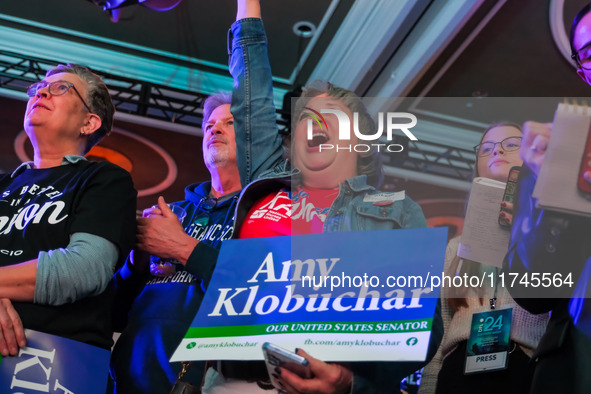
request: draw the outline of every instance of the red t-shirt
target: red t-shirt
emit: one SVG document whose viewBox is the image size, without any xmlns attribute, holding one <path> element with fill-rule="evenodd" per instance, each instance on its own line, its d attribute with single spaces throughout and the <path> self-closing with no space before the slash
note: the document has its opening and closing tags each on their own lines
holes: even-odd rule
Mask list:
<svg viewBox="0 0 591 394">
<path fill-rule="evenodd" d="M 280 190 L 275 194 L 267 195 L 255 203 L 251 209 L 240 230 L 239 238 L 251 238 L 301 234 L 322 233 L 324 221 L 332 204 L 338 195 L 339 189 L 316 189 L 300 187 L 292 193 L 285 189 Z"/>
</svg>

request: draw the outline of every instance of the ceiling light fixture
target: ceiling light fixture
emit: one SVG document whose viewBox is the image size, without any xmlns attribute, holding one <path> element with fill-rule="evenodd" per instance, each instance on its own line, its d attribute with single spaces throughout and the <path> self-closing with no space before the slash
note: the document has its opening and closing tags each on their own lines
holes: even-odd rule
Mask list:
<svg viewBox="0 0 591 394">
<path fill-rule="evenodd" d="M 313 23 L 306 21 L 299 21 L 294 24 L 293 29 L 294 34 L 299 37 L 304 38 L 309 38 L 313 36 L 316 32 L 316 27 Z"/>
</svg>

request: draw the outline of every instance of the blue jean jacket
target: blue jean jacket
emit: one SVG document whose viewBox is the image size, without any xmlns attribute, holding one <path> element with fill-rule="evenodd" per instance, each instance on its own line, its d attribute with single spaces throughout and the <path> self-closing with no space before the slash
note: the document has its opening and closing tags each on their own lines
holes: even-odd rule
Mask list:
<svg viewBox="0 0 591 394">
<path fill-rule="evenodd" d="M 246 18 L 234 23 L 231 28 L 232 37 L 230 71 L 234 79 L 231 110 L 234 116 L 236 135 L 237 159 L 242 185 L 245 186 L 258 178 L 285 178 L 293 176 L 297 179 L 299 171 L 289 169 L 289 164 L 282 157 L 282 137 L 278 134 L 272 87 L 272 73 L 268 62 L 265 31 L 262 21 L 257 18 Z M 348 180 L 342 185 L 339 195 L 332 206 L 325 223 L 324 231 L 345 231 L 427 227 L 426 221 L 420 207 L 408 197 L 389 205 L 377 205 L 372 201 L 363 201 L 366 195 L 377 195 L 381 193 L 367 184 L 365 176 L 359 176 Z"/>
<path fill-rule="evenodd" d="M 427 222 L 419 205 L 407 196 L 401 194 L 399 199 L 390 203 L 395 193 L 384 193 L 367 184 L 367 178 L 364 174 L 346 180 L 340 187 L 339 194 L 333 203 L 325 220 L 322 232 L 355 231 L 397 229 L 427 227 Z M 296 169 L 292 173 L 280 167 L 280 172 L 268 172 L 261 178 L 248 185 L 241 194 L 238 204 L 235 225 L 235 234 L 239 234 L 242 223 L 254 203 L 266 195 L 277 191 L 282 188 L 291 188 L 297 185 L 300 174 Z"/>
<path fill-rule="evenodd" d="M 231 28 L 232 40 L 230 71 L 235 80 L 231 108 L 235 121 L 237 156 L 242 185 L 247 185 L 241 195 L 237 208 L 234 235 L 239 234 L 239 227 L 254 203 L 266 195 L 299 180 L 299 170 L 289 168 L 289 163 L 282 159 L 281 138 L 277 130 L 272 95 L 272 76 L 266 53 L 266 38 L 262 20 L 254 18 L 247 18 L 234 23 Z M 383 193 L 368 185 L 364 174 L 347 180 L 341 185 L 338 197 L 334 202 L 326 219 L 324 227 L 324 232 L 426 227 L 427 223 L 419 205 L 406 196 L 390 204 L 375 204 L 381 200 L 388 199 L 388 193 Z M 354 376 L 352 393 L 374 394 L 398 391 L 400 380 L 427 363 L 407 362 L 359 362 L 350 364 Z M 440 310 L 435 315 L 427 362 L 434 355 L 443 335 Z"/>
<path fill-rule="evenodd" d="M 243 187 L 259 177 L 266 171 L 281 171 L 278 166 L 282 163 L 282 139 L 278 132 L 276 121 L 276 115 L 273 99 L 272 74 L 268 60 L 267 51 L 267 40 L 262 20 L 257 18 L 246 18 L 235 22 L 231 27 L 232 40 L 229 69 L 234 81 L 232 96 L 231 111 L 234 116 L 234 127 L 236 131 L 237 162 Z"/>
<path fill-rule="evenodd" d="M 324 224 L 324 232 L 345 231 L 355 231 L 427 227 L 427 223 L 419 205 L 404 195 L 400 195 L 401 200 L 389 201 L 396 193 L 384 193 L 367 184 L 365 175 L 347 179 L 340 187 L 339 195 L 331 207 Z"/>
</svg>

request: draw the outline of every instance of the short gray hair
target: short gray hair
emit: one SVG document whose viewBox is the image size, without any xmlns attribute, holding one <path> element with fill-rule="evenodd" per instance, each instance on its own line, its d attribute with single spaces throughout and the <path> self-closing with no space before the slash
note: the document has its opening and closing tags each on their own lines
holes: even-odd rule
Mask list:
<svg viewBox="0 0 591 394">
<path fill-rule="evenodd" d="M 231 105 L 232 98 L 231 93 L 227 92 L 219 92 L 209 96 L 204 102 L 203 105 L 203 109 L 202 130 L 204 130 L 205 126 L 209 120 L 212 112 L 218 107 L 222 105 L 229 104 Z"/>
<path fill-rule="evenodd" d="M 94 114 L 98 115 L 101 120 L 101 127 L 88 137 L 84 153 L 87 153 L 95 145 L 99 142 L 111 131 L 113 123 L 113 118 L 115 111 L 108 89 L 101 77 L 94 73 L 89 68 L 76 64 L 69 63 L 65 65 L 59 64 L 54 68 L 47 71 L 46 77 L 60 73 L 68 73 L 75 74 L 87 83 L 88 87 L 86 94 L 85 100 Z"/>
</svg>

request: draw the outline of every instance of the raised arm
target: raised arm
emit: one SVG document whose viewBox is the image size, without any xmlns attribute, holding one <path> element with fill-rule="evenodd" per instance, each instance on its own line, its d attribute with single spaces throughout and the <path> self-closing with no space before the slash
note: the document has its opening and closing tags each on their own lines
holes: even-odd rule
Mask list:
<svg viewBox="0 0 591 394">
<path fill-rule="evenodd" d="M 231 109 L 234 119 L 235 134 L 237 149 L 237 160 L 243 187 L 258 177 L 264 172 L 274 167 L 282 162 L 281 138 L 277 129 L 275 108 L 273 102 L 273 95 L 272 76 L 267 53 L 267 39 L 261 18 L 259 0 L 238 0 L 237 20 L 231 27 L 232 42 L 229 52 L 230 56 L 230 72 L 234 79 Z"/>
<path fill-rule="evenodd" d="M 523 138 L 519 153 L 524 162 L 524 166 L 520 174 L 510 245 L 504 263 L 504 269 L 511 275 L 517 275 L 518 279 L 528 278 L 533 274 L 548 278 L 576 282 L 585 266 L 591 264 L 591 262 L 585 262 L 588 256 L 583 245 L 587 245 L 585 228 L 589 227 L 590 220 L 581 217 L 548 211 L 536 208 L 536 202 L 532 195 L 539 172 L 543 162 L 551 131 L 551 125 L 534 122 L 526 122 L 523 126 Z M 543 287 L 521 286 L 519 281 L 515 286 L 508 286 L 512 296 L 523 308 L 532 313 L 540 313 L 550 311 L 557 302 L 561 302 L 572 297 L 584 297 L 584 294 L 578 294 L 582 289 L 578 290 L 569 285 Z"/>
<path fill-rule="evenodd" d="M 236 21 L 246 18 L 261 18 L 260 0 L 237 0 L 237 12 Z"/>
</svg>

